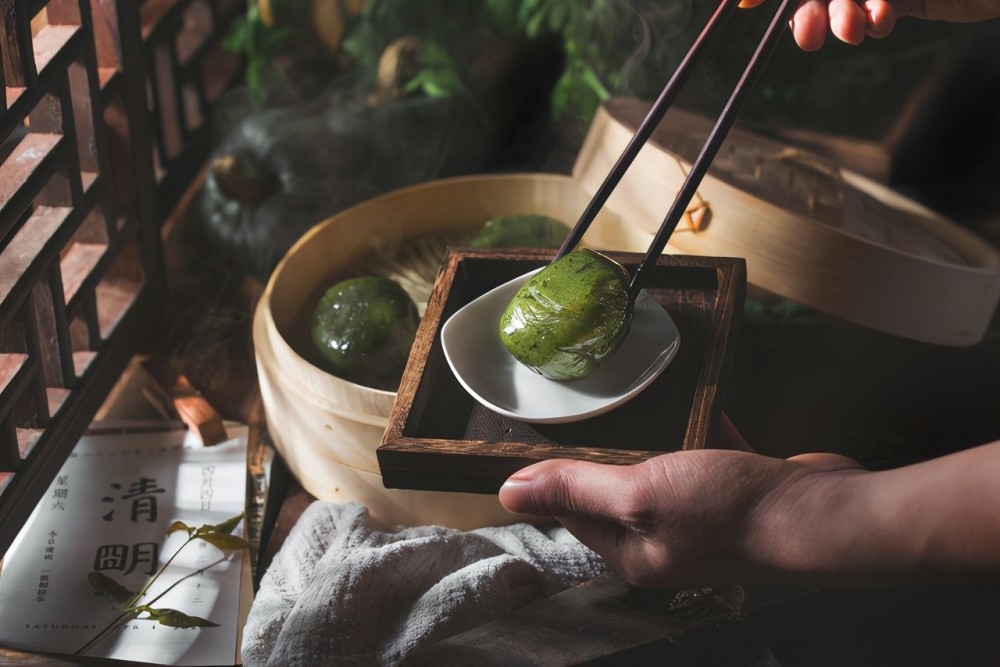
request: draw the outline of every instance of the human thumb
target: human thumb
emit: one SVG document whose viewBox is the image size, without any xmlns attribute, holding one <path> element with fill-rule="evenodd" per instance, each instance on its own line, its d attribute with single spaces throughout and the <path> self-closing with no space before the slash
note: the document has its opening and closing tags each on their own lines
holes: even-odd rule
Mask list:
<svg viewBox="0 0 1000 667">
<path fill-rule="evenodd" d="M 580 461 L 552 459 L 529 466 L 511 475 L 499 491 L 499 501 L 510 512 L 540 516 L 575 516 L 593 518 L 603 518 L 615 516 L 617 502 L 622 496 L 622 485 L 627 483 L 622 466 L 598 464 Z"/>
</svg>

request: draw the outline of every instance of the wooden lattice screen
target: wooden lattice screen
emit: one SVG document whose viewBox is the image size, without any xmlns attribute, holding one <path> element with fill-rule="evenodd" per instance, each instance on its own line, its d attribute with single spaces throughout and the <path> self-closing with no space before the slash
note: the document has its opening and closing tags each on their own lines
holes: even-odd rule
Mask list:
<svg viewBox="0 0 1000 667">
<path fill-rule="evenodd" d="M 240 61 L 222 49 L 221 42 L 230 22 L 245 9 L 244 0 L 0 0 L 0 78 L 5 94 L 0 100 L 0 554 L 4 553 L 151 326 L 167 295 L 160 233 L 174 203 L 191 181 L 208 148 L 209 110 L 214 99 L 239 75 Z"/>
</svg>

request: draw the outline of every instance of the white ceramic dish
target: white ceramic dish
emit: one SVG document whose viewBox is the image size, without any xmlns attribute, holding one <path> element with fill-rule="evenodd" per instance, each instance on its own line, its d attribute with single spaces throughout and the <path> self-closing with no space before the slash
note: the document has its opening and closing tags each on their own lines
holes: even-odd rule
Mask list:
<svg viewBox="0 0 1000 667">
<path fill-rule="evenodd" d="M 597 416 L 621 405 L 639 393 L 661 374 L 676 354 L 680 344 L 680 336 L 675 324 L 662 306 L 642 292 L 636 300 L 632 323 L 628 335 L 614 355 L 585 378 L 567 382 L 549 380 L 518 362 L 501 343 L 497 329 L 503 310 L 523 283 L 541 269 L 537 269 L 502 285 L 466 305 L 447 320 L 441 330 L 442 347 L 449 365 L 461 385 L 482 405 L 505 416 L 529 423 L 567 423 Z"/>
</svg>

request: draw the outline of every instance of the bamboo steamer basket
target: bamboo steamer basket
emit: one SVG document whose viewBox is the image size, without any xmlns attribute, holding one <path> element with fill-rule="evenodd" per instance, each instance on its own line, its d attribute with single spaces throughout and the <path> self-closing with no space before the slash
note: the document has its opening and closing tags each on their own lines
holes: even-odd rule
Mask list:
<svg viewBox="0 0 1000 667">
<path fill-rule="evenodd" d="M 305 317 L 323 291 L 350 270 L 365 270 L 359 264 L 374 254 L 386 254 L 406 242 L 430 235 L 475 232 L 490 218 L 508 214 L 545 214 L 572 225 L 591 197 L 569 175 L 521 174 L 444 179 L 391 192 L 339 213 L 313 228 L 292 247 L 272 274 L 254 313 L 253 334 L 258 374 L 269 433 L 278 451 L 304 489 L 320 499 L 333 502 L 361 501 L 377 519 L 396 525 L 442 525 L 463 530 L 526 519 L 503 510 L 495 496 L 392 489 L 383 488 L 376 455 L 396 394 L 366 387 L 327 374 L 308 360 L 298 337 Z M 644 236 L 610 211 L 604 211 L 584 241 L 596 247 L 640 247 Z"/>
<path fill-rule="evenodd" d="M 857 325 L 923 342 L 953 346 L 971 346 L 983 340 L 1000 299 L 1000 253 L 996 247 L 949 220 L 871 180 L 812 155 L 739 128 L 732 129 L 689 207 L 688 224 L 679 226 L 670 239 L 667 252 L 712 256 L 739 256 L 747 259 L 747 283 Z M 673 201 L 711 124 L 705 118 L 671 109 L 606 204 L 650 240 Z M 618 97 L 604 104 L 594 119 L 572 173 L 587 191 L 596 191 L 648 110 L 648 102 Z"/>
</svg>

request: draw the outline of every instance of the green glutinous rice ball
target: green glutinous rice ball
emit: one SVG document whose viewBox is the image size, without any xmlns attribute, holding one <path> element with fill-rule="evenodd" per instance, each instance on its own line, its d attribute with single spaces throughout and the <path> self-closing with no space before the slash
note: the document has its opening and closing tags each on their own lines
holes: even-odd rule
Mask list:
<svg viewBox="0 0 1000 667">
<path fill-rule="evenodd" d="M 568 235 L 569 229 L 564 223 L 545 215 L 510 215 L 493 218 L 468 242 L 471 247 L 526 247 L 558 249 Z"/>
<path fill-rule="evenodd" d="M 506 308 L 500 320 L 500 336 L 504 345 L 518 361 L 549 379 L 564 381 L 584 378 L 621 343 L 627 322 L 628 289 L 629 277 L 623 266 L 605 256 L 589 249 L 580 249 L 566 255 L 546 267 L 523 285 Z"/>
<path fill-rule="evenodd" d="M 345 280 L 334 285 L 327 290 L 314 310 L 311 332 L 312 342 L 322 356 L 326 370 L 343 379 L 370 387 L 392 391 L 397 389 L 412 346 L 419 321 L 417 308 L 407 293 L 395 281 L 378 277 L 360 277 Z"/>
</svg>

